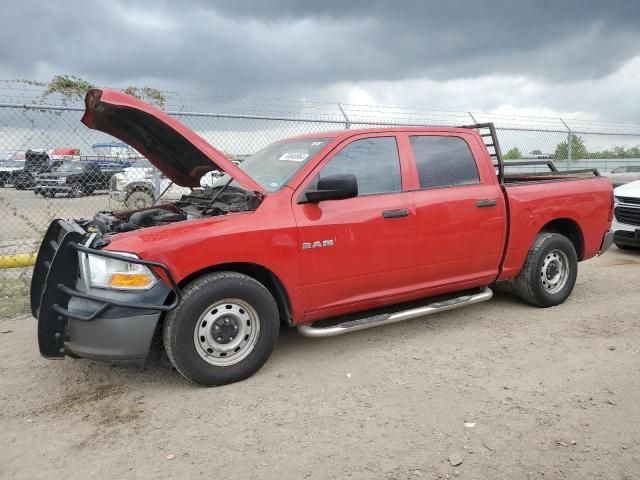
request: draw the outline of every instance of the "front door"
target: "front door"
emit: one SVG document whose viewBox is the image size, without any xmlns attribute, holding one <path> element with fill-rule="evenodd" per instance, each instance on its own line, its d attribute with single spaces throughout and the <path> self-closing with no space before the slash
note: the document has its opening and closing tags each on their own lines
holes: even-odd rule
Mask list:
<svg viewBox="0 0 640 480">
<path fill-rule="evenodd" d="M 402 175 L 396 138 L 393 134 L 372 137 L 358 137 L 349 140 L 320 165 L 309 181 L 302 184 L 293 199 L 293 209 L 299 231 L 302 290 L 306 310 L 311 318 L 340 312 L 340 307 L 383 302 L 384 298 L 403 292 L 412 282 L 412 271 L 415 267 L 415 252 L 411 246 L 415 232 L 415 213 L 410 192 L 402 192 Z M 353 174 L 357 177 L 359 194 L 356 198 L 299 204 L 296 202 L 307 188 L 313 188 L 319 177 L 334 174 Z"/>
</svg>

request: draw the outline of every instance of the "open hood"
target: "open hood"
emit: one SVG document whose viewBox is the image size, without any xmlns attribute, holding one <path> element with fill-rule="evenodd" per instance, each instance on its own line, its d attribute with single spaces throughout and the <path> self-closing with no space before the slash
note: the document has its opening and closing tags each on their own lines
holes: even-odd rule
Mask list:
<svg viewBox="0 0 640 480">
<path fill-rule="evenodd" d="M 194 132 L 172 117 L 141 100 L 118 91 L 107 89 L 91 89 L 85 97 L 85 112 L 81 120 L 86 126 L 109 134 L 128 144 L 139 152 L 176 184 L 185 187 L 199 187 L 201 177 L 211 170 L 224 171 L 242 185 L 253 191 L 263 191 L 262 187 L 219 151 Z"/>
</svg>

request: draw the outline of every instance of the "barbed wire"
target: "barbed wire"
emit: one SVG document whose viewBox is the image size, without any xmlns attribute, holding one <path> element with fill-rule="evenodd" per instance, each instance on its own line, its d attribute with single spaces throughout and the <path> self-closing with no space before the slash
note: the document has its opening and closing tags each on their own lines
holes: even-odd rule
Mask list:
<svg viewBox="0 0 640 480">
<path fill-rule="evenodd" d="M 346 119 L 353 123 L 364 123 L 384 121 L 394 124 L 439 125 L 457 125 L 471 123 L 469 120 L 476 118 L 486 121 L 492 121 L 503 128 L 536 127 L 557 131 L 567 131 L 566 123 L 569 129 L 589 133 L 636 134 L 640 132 L 640 123 L 634 122 L 566 117 L 561 118 L 545 115 L 522 115 L 499 112 L 436 110 L 410 106 L 361 104 L 346 102 L 334 102 L 326 100 L 292 99 L 273 97 L 262 97 L 250 96 L 242 97 L 220 94 L 210 94 L 205 97 L 190 91 L 161 90 L 166 99 L 163 109 L 168 111 L 179 112 L 209 111 L 213 113 L 283 117 L 302 120 L 317 119 L 341 121 Z M 30 83 L 6 79 L 0 81 L 0 103 L 32 104 L 38 105 L 43 103 L 44 88 Z M 60 103 L 64 100 L 64 105 L 83 107 L 82 99 L 63 99 L 58 93 L 47 96 L 47 104 Z"/>
</svg>

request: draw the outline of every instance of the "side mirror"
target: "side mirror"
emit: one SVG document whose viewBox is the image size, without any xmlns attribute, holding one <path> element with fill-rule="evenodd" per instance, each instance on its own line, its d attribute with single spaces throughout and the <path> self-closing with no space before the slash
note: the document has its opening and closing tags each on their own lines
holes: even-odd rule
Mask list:
<svg viewBox="0 0 640 480">
<path fill-rule="evenodd" d="M 331 200 L 335 200 L 351 198 L 358 196 L 358 189 L 356 176 L 352 174 L 338 174 L 319 178 L 317 184 L 317 188 L 313 190 L 307 190 L 304 196 L 299 203 L 317 203 L 321 201 Z"/>
</svg>

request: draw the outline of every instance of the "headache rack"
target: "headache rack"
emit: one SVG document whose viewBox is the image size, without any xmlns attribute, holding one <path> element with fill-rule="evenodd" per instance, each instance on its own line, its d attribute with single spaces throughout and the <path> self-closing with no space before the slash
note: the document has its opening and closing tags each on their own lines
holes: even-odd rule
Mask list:
<svg viewBox="0 0 640 480">
<path fill-rule="evenodd" d="M 539 176 L 578 176 L 585 175 L 602 176 L 596 168 L 574 169 L 559 170 L 552 160 L 521 160 L 509 162 L 504 161 L 502 155 L 495 126 L 492 122 L 467 125 L 463 125 L 462 128 L 474 129 L 478 131 L 486 147 L 493 162 L 500 183 L 504 185 L 506 177 L 515 179 L 524 177 Z M 521 172 L 511 175 L 505 174 L 505 167 L 521 167 L 524 166 L 545 166 L 550 170 L 541 172 L 536 171 L 532 172 Z"/>
</svg>

